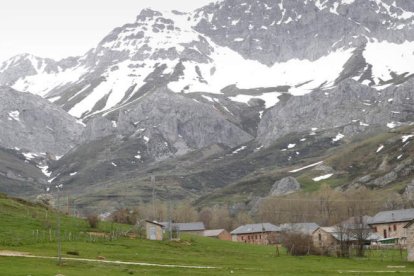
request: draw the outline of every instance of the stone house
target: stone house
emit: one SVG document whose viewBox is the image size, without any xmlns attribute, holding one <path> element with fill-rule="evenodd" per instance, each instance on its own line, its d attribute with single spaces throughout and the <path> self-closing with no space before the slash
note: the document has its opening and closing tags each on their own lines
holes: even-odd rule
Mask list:
<svg viewBox="0 0 414 276">
<path fill-rule="evenodd" d="M 146 224 L 146 238 L 150 240 L 163 240 L 163 230 L 164 226 L 158 222 L 146 220 L 145 222 Z"/>
<path fill-rule="evenodd" d="M 274 225 L 269 223 L 261 223 L 257 224 L 251 224 L 243 225 L 237 228 L 231 232 L 232 237 L 232 241 L 239 242 L 254 244 L 262 245 L 275 244 L 279 243 L 280 239 L 280 234 L 281 230 L 280 227 Z"/>
<path fill-rule="evenodd" d="M 410 221 L 412 222 L 407 223 L 404 227 L 406 231 L 407 239 L 406 238 L 407 252 L 407 261 L 414 262 L 414 220 Z"/>
<path fill-rule="evenodd" d="M 344 247 L 348 247 L 348 246 L 357 242 L 357 239 L 353 237 L 347 233 L 346 229 L 343 229 L 339 226 L 333 226 L 331 227 L 320 227 L 315 230 L 312 234 L 312 240 L 314 248 L 320 252 L 321 254 L 334 255 Z"/>
<path fill-rule="evenodd" d="M 224 240 L 231 241 L 232 239 L 231 234 L 227 231 L 224 229 L 215 229 L 213 230 L 205 230 L 204 232 L 204 236 L 207 237 L 215 238 L 220 240 Z"/>
<path fill-rule="evenodd" d="M 326 252 L 332 250 L 332 249 L 339 244 L 336 233 L 339 231 L 334 227 L 318 227 L 312 234 L 312 239 L 314 247 L 322 252 Z"/>
<path fill-rule="evenodd" d="M 407 234 L 407 228 L 404 227 L 414 219 L 414 209 L 403 209 L 399 210 L 384 211 L 377 213 L 369 222 L 370 227 L 372 228 L 374 233 L 376 233 L 384 239 L 388 240 L 393 239 L 396 241 L 394 242 L 402 245 L 406 244 Z"/>
</svg>

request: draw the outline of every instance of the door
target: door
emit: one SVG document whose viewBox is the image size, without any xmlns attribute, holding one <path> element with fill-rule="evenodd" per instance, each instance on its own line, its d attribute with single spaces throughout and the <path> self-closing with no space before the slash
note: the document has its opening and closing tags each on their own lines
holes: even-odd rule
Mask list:
<svg viewBox="0 0 414 276">
<path fill-rule="evenodd" d="M 150 229 L 150 233 L 149 237 L 150 235 L 150 240 L 156 240 L 156 228 L 155 226 L 151 226 Z"/>
<path fill-rule="evenodd" d="M 383 231 L 384 238 L 387 238 L 387 231 L 385 228 Z"/>
</svg>

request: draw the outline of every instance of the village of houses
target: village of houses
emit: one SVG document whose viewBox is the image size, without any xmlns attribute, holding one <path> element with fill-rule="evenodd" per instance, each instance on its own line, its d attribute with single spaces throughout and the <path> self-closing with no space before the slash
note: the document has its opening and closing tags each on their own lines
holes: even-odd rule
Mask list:
<svg viewBox="0 0 414 276">
<path fill-rule="evenodd" d="M 206 229 L 203 222 L 171 223 L 146 220 L 146 238 L 150 240 L 161 240 L 166 237 L 165 233 L 174 229 L 178 233 L 184 233 L 204 236 L 221 240 L 260 245 L 280 245 L 286 237 L 293 234 L 307 237 L 311 244 L 307 245 L 321 254 L 330 255 L 338 255 L 338 249 L 345 244 L 349 248 L 359 244 L 367 248 L 397 248 L 408 251 L 407 258 L 408 261 L 414 261 L 414 209 L 402 209 L 400 210 L 382 211 L 373 216 L 352 217 L 338 224 L 327 227 L 323 227 L 311 222 L 301 223 L 291 223 L 276 225 L 269 223 L 246 224 L 238 227 L 230 232 L 224 229 Z M 174 236 L 179 239 L 179 234 Z"/>
</svg>

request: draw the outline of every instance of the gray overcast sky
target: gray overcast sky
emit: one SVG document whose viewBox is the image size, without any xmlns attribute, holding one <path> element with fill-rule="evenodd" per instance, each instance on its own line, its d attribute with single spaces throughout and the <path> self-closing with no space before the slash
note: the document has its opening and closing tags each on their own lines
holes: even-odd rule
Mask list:
<svg viewBox="0 0 414 276">
<path fill-rule="evenodd" d="M 21 53 L 30 53 L 42 57 L 47 57 L 58 59 L 69 56 L 80 55 L 96 45 L 100 40 L 114 28 L 135 20 L 141 9 L 148 7 L 158 10 L 171 10 L 190 11 L 216 0 L 68 0 L 6 0 L 1 2 L 0 15 L 0 63 L 6 59 Z"/>
</svg>

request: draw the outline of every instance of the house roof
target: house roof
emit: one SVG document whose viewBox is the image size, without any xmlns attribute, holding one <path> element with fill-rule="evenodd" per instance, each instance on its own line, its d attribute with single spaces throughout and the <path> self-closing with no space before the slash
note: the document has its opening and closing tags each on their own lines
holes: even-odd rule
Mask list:
<svg viewBox="0 0 414 276">
<path fill-rule="evenodd" d="M 338 230 L 338 227 L 333 226 L 331 227 L 321 227 L 317 228 L 320 229 L 332 235 L 336 240 L 341 241 L 353 241 L 357 239 L 353 237 L 348 235 L 345 233 L 341 232 L 339 228 Z"/>
<path fill-rule="evenodd" d="M 318 228 L 319 228 L 319 225 L 315 223 L 288 223 L 286 224 L 281 224 L 280 227 L 283 232 L 296 232 L 305 234 L 310 235 Z"/>
<path fill-rule="evenodd" d="M 223 232 L 227 230 L 223 229 L 214 229 L 212 230 L 205 230 L 203 235 L 207 237 L 214 237 L 218 236 Z"/>
<path fill-rule="evenodd" d="M 281 230 L 281 228 L 272 224 L 268 223 L 261 223 L 257 224 L 251 224 L 243 225 L 237 228 L 230 233 L 233 234 L 245 234 L 252 233 L 271 232 L 280 232 Z"/>
<path fill-rule="evenodd" d="M 202 222 L 192 222 L 188 223 L 172 223 L 172 226 L 180 231 L 204 231 L 205 229 L 204 223 Z M 160 222 L 160 224 L 161 224 L 168 228 L 169 224 L 169 222 Z"/>
<path fill-rule="evenodd" d="M 314 232 L 319 229 L 332 235 L 336 240 L 341 241 L 354 241 L 358 240 L 358 239 L 355 234 L 351 233 L 347 233 L 341 232 L 340 228 L 339 228 L 335 226 L 330 226 L 332 227 L 318 227 Z M 366 238 L 365 239 L 365 240 L 370 241 L 376 241 L 382 238 L 381 236 L 376 233 L 370 232 Z"/>
<path fill-rule="evenodd" d="M 358 217 L 358 216 L 351 217 L 346 220 L 342 221 L 340 224 L 346 227 L 351 228 L 358 228 L 362 226 L 367 226 L 372 220 L 374 218 L 366 215 Z"/>
<path fill-rule="evenodd" d="M 159 226 L 163 228 L 166 227 L 161 223 L 157 223 L 159 222 L 148 220 L 144 220 L 148 223 L 153 224 Z"/>
<path fill-rule="evenodd" d="M 369 222 L 369 224 L 377 224 L 386 223 L 410 221 L 414 219 L 414 209 L 400 209 L 402 210 L 397 210 L 385 211 L 377 213 Z"/>
</svg>

